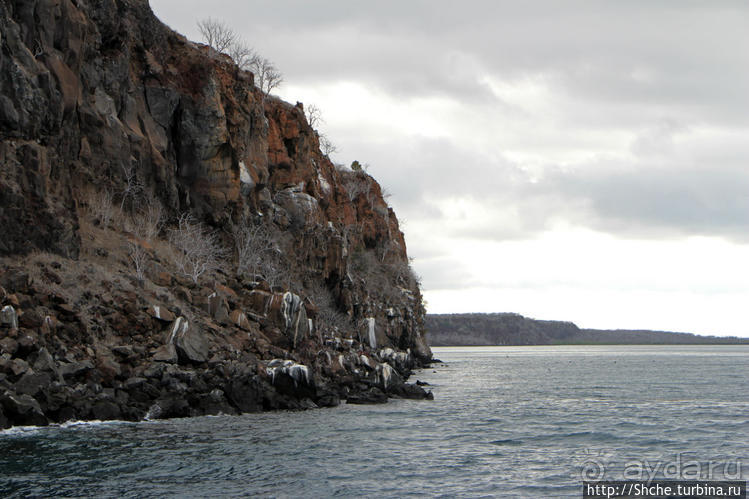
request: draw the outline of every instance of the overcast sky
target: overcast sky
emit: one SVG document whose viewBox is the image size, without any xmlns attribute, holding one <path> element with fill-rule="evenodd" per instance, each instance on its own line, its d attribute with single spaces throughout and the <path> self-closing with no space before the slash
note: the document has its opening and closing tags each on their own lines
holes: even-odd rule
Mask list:
<svg viewBox="0 0 749 499">
<path fill-rule="evenodd" d="M 749 188 L 749 2 L 724 0 L 454 1 L 449 0 L 343 1 L 150 0 L 154 11 L 164 22 L 194 40 L 200 39 L 195 22 L 210 16 L 226 21 L 283 71 L 286 81 L 277 93 L 287 101 L 318 105 L 324 116 L 321 128 L 340 149 L 332 158 L 347 165 L 355 159 L 370 165 L 370 172 L 392 195 L 390 201 L 404 225 L 407 243 L 431 313 L 468 312 L 517 312 L 534 318 L 570 320 L 582 327 L 664 329 L 708 334 L 749 336 Z"/>
</svg>

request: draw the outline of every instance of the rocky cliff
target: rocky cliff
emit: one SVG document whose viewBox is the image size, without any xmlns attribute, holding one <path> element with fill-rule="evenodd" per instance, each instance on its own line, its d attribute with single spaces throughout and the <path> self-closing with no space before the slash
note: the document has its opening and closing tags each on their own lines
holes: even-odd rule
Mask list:
<svg viewBox="0 0 749 499">
<path fill-rule="evenodd" d="M 417 282 L 410 270 L 403 235 L 375 180 L 364 172 L 337 167 L 320 151 L 318 135 L 306 121 L 302 104 L 293 105 L 263 94 L 253 83 L 253 74 L 239 69 L 230 58 L 171 31 L 154 16 L 146 0 L 0 0 L 0 407 L 0 426 L 74 419 L 134 419 L 336 405 L 341 398 L 353 402 L 385 400 L 388 396 L 427 397 L 423 389 L 403 383 L 410 370 L 432 358 L 423 334 L 424 311 Z M 185 260 L 193 257 L 190 240 L 211 242 L 212 264 L 186 271 Z"/>
</svg>

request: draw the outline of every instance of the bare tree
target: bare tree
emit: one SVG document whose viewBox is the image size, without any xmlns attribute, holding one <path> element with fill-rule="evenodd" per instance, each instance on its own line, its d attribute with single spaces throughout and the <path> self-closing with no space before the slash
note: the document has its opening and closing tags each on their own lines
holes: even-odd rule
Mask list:
<svg viewBox="0 0 749 499">
<path fill-rule="evenodd" d="M 331 338 L 335 336 L 342 336 L 354 329 L 350 317 L 338 310 L 333 296 L 330 290 L 319 285 L 309 291 L 309 295 L 313 302 L 317 308 L 317 317 L 315 327 L 319 334 L 324 338 Z"/>
<path fill-rule="evenodd" d="M 367 194 L 370 190 L 370 186 L 366 175 L 357 172 L 351 173 L 347 173 L 343 172 L 343 187 L 350 201 L 352 202 L 361 194 Z"/>
<path fill-rule="evenodd" d="M 282 233 L 271 224 L 254 224 L 249 220 L 245 219 L 232 230 L 237 254 L 237 276 L 246 276 L 252 279 L 262 278 L 272 287 L 282 287 L 289 288 L 292 280 L 292 268 L 293 258 L 291 258 L 281 250 L 282 242 Z"/>
<path fill-rule="evenodd" d="M 137 280 L 142 283 L 145 277 L 145 271 L 147 260 L 147 252 L 143 245 L 138 241 L 128 240 L 127 247 L 128 255 L 133 265 Z"/>
<path fill-rule="evenodd" d="M 263 265 L 264 261 L 271 260 L 276 249 L 269 230 L 267 226 L 263 224 L 253 224 L 250 220 L 244 219 L 238 225 L 233 228 L 233 233 L 236 251 L 237 251 L 237 275 L 241 276 L 248 273 L 254 278 Z"/>
<path fill-rule="evenodd" d="M 214 19 L 209 18 L 198 22 L 198 28 L 206 43 L 217 51 L 228 54 L 241 69 L 252 71 L 255 76 L 255 81 L 257 85 L 266 96 L 283 82 L 283 77 L 281 73 L 271 61 L 258 55 L 232 28 L 225 23 Z"/>
<path fill-rule="evenodd" d="M 317 105 L 313 104 L 308 105 L 310 106 L 305 106 L 305 116 L 309 125 L 313 128 L 315 128 L 323 122 L 324 122 L 321 111 Z"/>
<path fill-rule="evenodd" d="M 111 192 L 107 190 L 98 190 L 92 189 L 88 197 L 88 209 L 90 216 L 96 218 L 103 228 L 107 228 L 112 220 L 114 212 L 114 205 Z"/>
<path fill-rule="evenodd" d="M 241 70 L 250 70 L 258 62 L 256 62 L 260 56 L 241 38 L 238 38 L 228 49 L 228 54 L 234 61 Z"/>
<path fill-rule="evenodd" d="M 270 258 L 263 261 L 259 269 L 259 273 L 272 288 L 278 287 L 282 287 L 289 290 L 291 286 L 291 273 L 287 262 L 279 258 Z"/>
<path fill-rule="evenodd" d="M 120 194 L 121 197 L 120 212 L 123 212 L 125 204 L 128 199 L 132 201 L 142 194 L 144 187 L 137 174 L 137 170 L 135 164 L 132 164 L 126 168 L 123 164 L 122 168 L 124 176 L 125 185 Z"/>
<path fill-rule="evenodd" d="M 206 43 L 217 51 L 224 53 L 228 53 L 231 48 L 238 41 L 238 35 L 233 29 L 223 22 L 210 18 L 199 21 L 197 24 L 198 28 Z"/>
<path fill-rule="evenodd" d="M 337 148 L 329 139 L 326 135 L 321 133 L 319 136 L 319 140 L 320 148 L 324 155 L 329 157 L 333 153 L 337 152 Z"/>
<path fill-rule="evenodd" d="M 192 279 L 193 283 L 197 285 L 199 278 L 207 272 L 221 268 L 223 260 L 226 256 L 226 252 L 222 246 L 216 233 L 208 230 L 202 223 L 198 222 L 188 213 L 184 213 L 179 218 L 177 228 L 171 230 L 170 241 L 176 250 L 175 263 L 180 273 Z"/>
<path fill-rule="evenodd" d="M 133 232 L 146 241 L 151 242 L 161 233 L 165 220 L 163 205 L 154 195 L 150 194 L 143 197 L 143 205 L 132 218 L 133 227 Z"/>
<path fill-rule="evenodd" d="M 254 73 L 256 84 L 266 96 L 283 82 L 283 77 L 281 73 L 269 59 L 258 56 L 251 62 L 249 70 Z"/>
</svg>

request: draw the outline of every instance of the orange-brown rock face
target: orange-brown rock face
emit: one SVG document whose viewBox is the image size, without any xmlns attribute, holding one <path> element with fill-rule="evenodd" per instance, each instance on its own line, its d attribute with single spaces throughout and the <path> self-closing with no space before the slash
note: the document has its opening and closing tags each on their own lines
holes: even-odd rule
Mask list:
<svg viewBox="0 0 749 499">
<path fill-rule="evenodd" d="M 121 194 L 132 178 L 162 202 L 172 216 L 187 211 L 225 233 L 244 216 L 269 221 L 285 235 L 280 248 L 296 266 L 285 286 L 311 304 L 313 289 L 322 288 L 331 294 L 334 307 L 354 324 L 375 322 L 373 343 L 407 349 L 424 358 L 431 356 L 423 338 L 423 310 L 418 285 L 409 274 L 405 242 L 396 217 L 383 198 L 379 185 L 368 174 L 337 169 L 320 150 L 317 134 L 305 120 L 303 107 L 265 96 L 253 85 L 253 74 L 239 70 L 228 57 L 186 39 L 158 22 L 145 0 L 94 2 L 28 0 L 23 2 L 0 0 L 0 228 L 0 256 L 25 254 L 37 248 L 73 257 L 80 251 L 79 218 L 91 187 Z"/>
</svg>

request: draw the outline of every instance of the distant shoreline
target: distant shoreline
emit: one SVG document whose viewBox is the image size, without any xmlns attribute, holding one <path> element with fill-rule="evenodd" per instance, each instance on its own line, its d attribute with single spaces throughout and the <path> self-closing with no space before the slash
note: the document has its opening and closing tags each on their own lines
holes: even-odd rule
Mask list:
<svg viewBox="0 0 749 499">
<path fill-rule="evenodd" d="M 734 345 L 749 344 L 749 338 L 708 336 L 696 335 L 691 333 L 645 330 L 608 330 L 582 329 L 570 322 L 539 320 L 524 317 L 518 314 L 508 313 L 476 314 L 428 314 L 425 319 L 430 346 L 495 346 L 550 345 Z"/>
<path fill-rule="evenodd" d="M 740 346 L 744 345 L 749 346 L 749 342 L 739 342 L 737 343 L 706 343 L 676 344 L 654 343 L 568 343 L 546 344 L 488 345 L 460 345 L 456 344 L 452 345 L 430 345 L 430 348 L 478 348 L 525 347 L 554 347 L 577 346 L 603 346 L 650 347 L 672 346 L 687 347 L 718 346 Z M 440 358 L 439 362 L 442 362 Z"/>
</svg>

